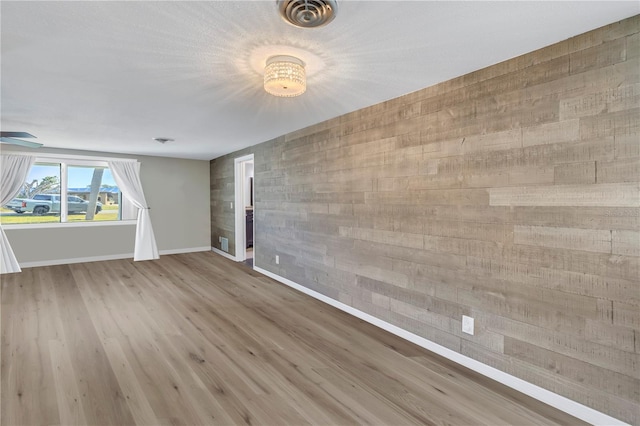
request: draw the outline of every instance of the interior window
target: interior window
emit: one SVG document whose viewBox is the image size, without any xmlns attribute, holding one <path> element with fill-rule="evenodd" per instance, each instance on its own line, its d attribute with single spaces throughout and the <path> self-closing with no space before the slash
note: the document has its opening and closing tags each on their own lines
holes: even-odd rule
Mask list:
<svg viewBox="0 0 640 426">
<path fill-rule="evenodd" d="M 60 163 L 35 163 L 18 195 L 5 206 L 0 207 L 0 221 L 1 225 L 67 222 L 98 222 L 122 220 L 122 196 L 108 167 L 94 166 L 68 165 L 62 160 Z M 62 195 L 66 193 L 66 203 L 61 203 Z"/>
<path fill-rule="evenodd" d="M 54 164 L 35 163 L 32 167 L 28 176 L 18 195 L 5 206 L 0 207 L 0 221 L 1 225 L 14 224 L 47 223 L 60 222 L 61 164 Z"/>
<path fill-rule="evenodd" d="M 103 167 L 69 166 L 67 170 L 68 182 L 67 190 L 68 198 L 68 222 L 91 221 L 112 221 L 121 219 L 121 201 L 120 192 L 109 169 Z"/>
</svg>

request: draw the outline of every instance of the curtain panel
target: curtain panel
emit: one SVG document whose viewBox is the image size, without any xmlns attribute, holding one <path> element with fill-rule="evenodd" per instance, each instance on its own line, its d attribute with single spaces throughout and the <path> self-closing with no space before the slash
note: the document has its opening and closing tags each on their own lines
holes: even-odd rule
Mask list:
<svg viewBox="0 0 640 426">
<path fill-rule="evenodd" d="M 109 167 L 118 186 L 124 197 L 131 201 L 134 206 L 138 208 L 134 255 L 134 261 L 150 260 L 159 258 L 159 256 L 150 216 L 149 207 L 145 198 L 140 178 L 140 163 L 128 161 L 108 161 Z"/>
<path fill-rule="evenodd" d="M 32 166 L 35 161 L 35 157 L 24 155 L 12 155 L 4 154 L 0 156 L 0 206 L 3 206 L 10 202 L 19 192 L 23 186 Z M 1 225 L 0 228 L 0 273 L 10 273 L 21 272 L 21 269 L 6 235 Z"/>
</svg>

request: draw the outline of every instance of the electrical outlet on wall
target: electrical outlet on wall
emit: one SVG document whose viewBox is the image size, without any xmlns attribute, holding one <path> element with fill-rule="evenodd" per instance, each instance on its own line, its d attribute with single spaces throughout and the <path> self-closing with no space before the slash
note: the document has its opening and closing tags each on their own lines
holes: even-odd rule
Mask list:
<svg viewBox="0 0 640 426">
<path fill-rule="evenodd" d="M 219 235 L 219 243 L 221 243 L 222 239 L 221 235 L 220 237 Z"/>
<path fill-rule="evenodd" d="M 275 263 L 278 264 L 279 264 L 279 255 L 275 255 Z"/>
<path fill-rule="evenodd" d="M 463 315 L 462 320 L 462 332 L 472 335 L 474 335 L 474 318 Z"/>
<path fill-rule="evenodd" d="M 233 209 L 233 202 L 230 202 L 230 209 Z"/>
</svg>

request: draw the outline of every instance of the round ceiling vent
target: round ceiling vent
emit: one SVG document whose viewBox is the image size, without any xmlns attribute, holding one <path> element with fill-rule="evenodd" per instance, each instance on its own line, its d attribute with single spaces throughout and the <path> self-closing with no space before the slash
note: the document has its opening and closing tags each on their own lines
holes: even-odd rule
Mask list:
<svg viewBox="0 0 640 426">
<path fill-rule="evenodd" d="M 175 140 L 171 138 L 159 137 L 154 137 L 153 140 L 162 144 L 166 143 L 167 142 L 171 142 Z"/>
<path fill-rule="evenodd" d="M 337 12 L 337 0 L 277 0 L 281 16 L 287 22 L 297 27 L 308 28 L 319 27 L 327 24 L 333 20 Z"/>
</svg>

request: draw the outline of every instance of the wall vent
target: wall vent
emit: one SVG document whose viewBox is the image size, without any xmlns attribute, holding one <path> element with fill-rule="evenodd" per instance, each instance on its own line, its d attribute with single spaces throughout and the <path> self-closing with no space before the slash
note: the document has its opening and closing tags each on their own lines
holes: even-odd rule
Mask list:
<svg viewBox="0 0 640 426">
<path fill-rule="evenodd" d="M 228 244 L 228 238 L 221 237 L 220 241 L 221 243 L 221 250 L 225 252 L 227 252 L 229 251 Z"/>
</svg>

